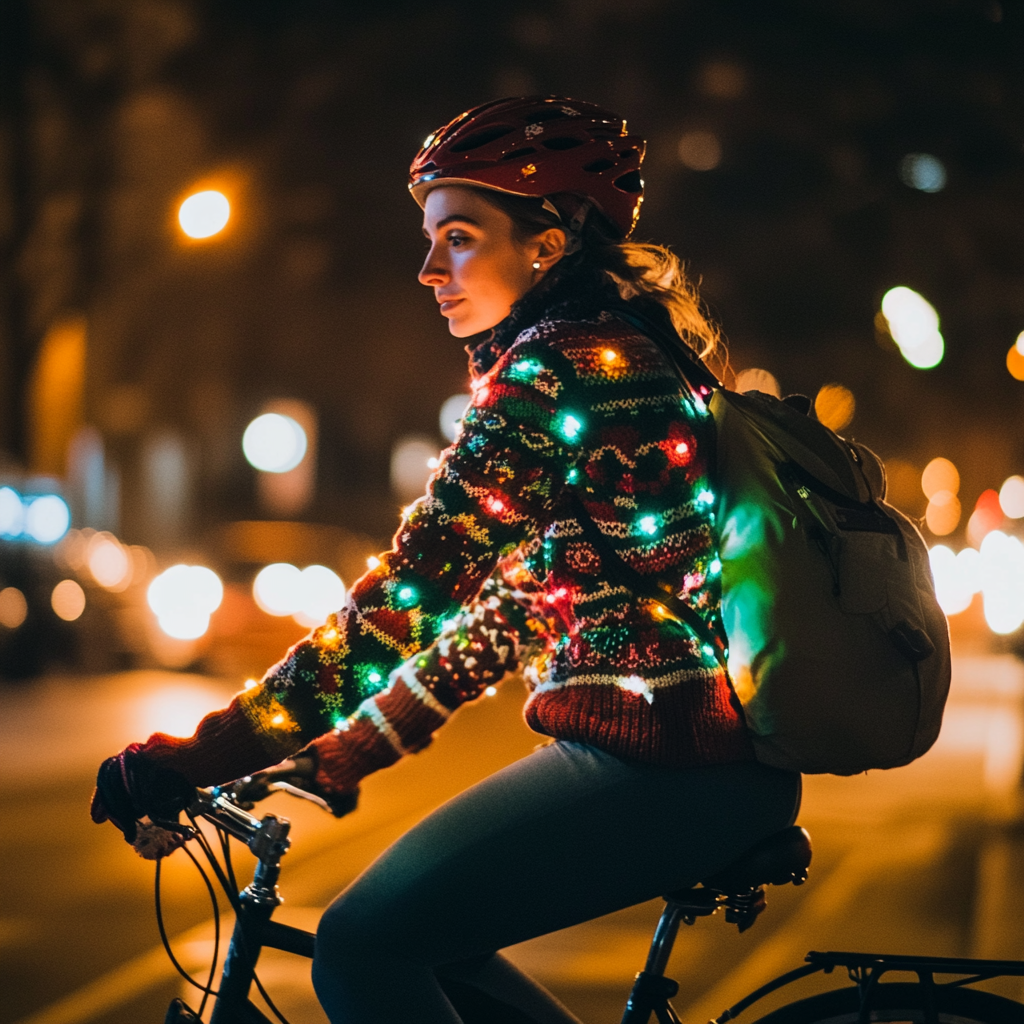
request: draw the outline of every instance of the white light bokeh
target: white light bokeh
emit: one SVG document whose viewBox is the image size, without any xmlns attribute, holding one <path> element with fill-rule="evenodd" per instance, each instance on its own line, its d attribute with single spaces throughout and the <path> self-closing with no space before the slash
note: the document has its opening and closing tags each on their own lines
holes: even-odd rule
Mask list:
<svg viewBox="0 0 1024 1024">
<path fill-rule="evenodd" d="M 274 616 L 283 616 L 292 615 L 301 606 L 301 572 L 297 567 L 289 563 L 273 563 L 263 568 L 256 576 L 253 585 L 253 596 L 258 606 L 265 612 Z"/>
<path fill-rule="evenodd" d="M 170 637 L 181 640 L 197 639 L 205 634 L 209 626 L 210 615 L 219 607 L 223 599 L 223 586 L 217 574 L 205 567 L 179 564 L 163 572 L 152 581 L 147 592 L 148 604 L 157 617 L 161 629 Z"/>
<path fill-rule="evenodd" d="M 971 603 L 975 592 L 965 570 L 969 569 L 964 563 L 958 563 L 958 558 L 950 548 L 945 545 L 935 545 L 928 551 L 935 587 L 936 599 L 945 614 L 952 615 L 963 612 Z"/>
<path fill-rule="evenodd" d="M 985 536 L 980 549 L 980 562 L 985 619 L 991 630 L 999 634 L 1008 634 L 1017 630 L 1024 622 L 1024 545 L 1015 537 L 1010 536 L 999 530 L 993 530 Z"/>
<path fill-rule="evenodd" d="M 206 190 L 192 195 L 185 199 L 180 206 L 178 215 L 179 223 L 184 233 L 194 239 L 208 238 L 220 232 L 226 225 L 230 217 L 230 203 L 224 194 L 215 190 Z"/>
<path fill-rule="evenodd" d="M 40 496 L 30 500 L 25 509 L 24 531 L 34 540 L 42 544 L 51 544 L 61 539 L 69 529 L 71 520 L 70 510 L 65 501 L 57 495 L 50 494 Z"/>
<path fill-rule="evenodd" d="M 345 587 L 340 577 L 330 569 L 321 565 L 311 565 L 302 570 L 299 583 L 300 593 L 300 604 L 293 612 L 293 618 L 301 625 L 311 628 L 322 624 L 328 616 L 341 608 L 345 600 Z"/>
<path fill-rule="evenodd" d="M 255 418 L 244 431 L 242 442 L 243 452 L 248 462 L 258 470 L 270 473 L 285 473 L 295 468 L 302 462 L 307 450 L 307 436 L 300 424 L 290 417 L 277 413 L 266 413 Z"/>
<path fill-rule="evenodd" d="M 439 416 L 439 424 L 442 435 L 450 441 L 454 442 L 459 432 L 461 419 L 467 410 L 472 398 L 470 394 L 458 394 L 450 397 L 442 405 Z"/>
<path fill-rule="evenodd" d="M 933 306 L 920 294 L 904 286 L 897 286 L 886 292 L 882 300 L 881 308 L 892 336 L 906 361 L 916 368 L 928 369 L 940 364 L 944 354 L 944 339 L 939 330 L 939 317 Z"/>
<path fill-rule="evenodd" d="M 21 536 L 24 526 L 24 506 L 20 495 L 11 487 L 0 487 L 0 535 L 11 537 Z"/>
<path fill-rule="evenodd" d="M 1003 512 L 1008 518 L 1015 519 L 1024 518 L 1024 477 L 1014 475 L 1005 480 L 999 492 L 999 502 Z"/>
<path fill-rule="evenodd" d="M 302 570 L 289 563 L 275 563 L 265 567 L 257 575 L 253 584 L 253 596 L 258 606 L 267 613 L 279 617 L 292 615 L 298 623 L 309 628 L 323 623 L 329 615 L 342 607 L 345 599 L 345 587 L 339 576 L 332 570 L 322 565 L 311 565 Z"/>
</svg>

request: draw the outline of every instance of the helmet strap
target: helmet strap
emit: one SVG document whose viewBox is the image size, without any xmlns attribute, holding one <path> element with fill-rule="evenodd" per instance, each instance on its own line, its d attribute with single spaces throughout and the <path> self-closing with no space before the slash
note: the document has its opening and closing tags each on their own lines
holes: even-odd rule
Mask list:
<svg viewBox="0 0 1024 1024">
<path fill-rule="evenodd" d="M 564 213 L 558 209 L 550 199 L 545 197 L 541 207 L 557 216 L 566 234 L 565 256 L 571 255 L 580 250 L 582 246 L 582 230 L 588 214 L 594 205 L 585 199 L 578 199 L 575 211 L 567 221 Z"/>
</svg>

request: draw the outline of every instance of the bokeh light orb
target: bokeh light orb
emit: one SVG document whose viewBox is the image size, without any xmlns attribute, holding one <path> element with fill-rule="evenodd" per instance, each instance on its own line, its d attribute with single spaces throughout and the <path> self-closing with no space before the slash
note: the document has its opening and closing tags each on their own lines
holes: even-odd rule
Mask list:
<svg viewBox="0 0 1024 1024">
<path fill-rule="evenodd" d="M 61 539 L 69 530 L 71 519 L 70 510 L 66 502 L 57 495 L 48 494 L 40 496 L 30 501 L 26 507 L 24 530 L 32 539 L 42 544 L 51 544 Z"/>
<path fill-rule="evenodd" d="M 215 190 L 205 190 L 191 195 L 184 200 L 179 209 L 178 218 L 182 231 L 188 236 L 194 239 L 202 239 L 214 236 L 224 229 L 230 217 L 230 203 L 224 194 Z"/>
<path fill-rule="evenodd" d="M 322 565 L 315 564 L 307 567 L 300 572 L 299 589 L 299 605 L 292 613 L 297 622 L 309 628 L 322 624 L 333 613 L 340 610 L 345 600 L 345 588 L 341 579 L 334 571 Z"/>
<path fill-rule="evenodd" d="M 180 564 L 171 567 L 153 579 L 147 591 L 147 602 L 157 617 L 161 629 L 170 637 L 182 640 L 194 640 L 204 635 L 208 628 L 210 616 L 220 605 L 223 599 L 223 586 L 218 575 L 206 567 Z"/>
<path fill-rule="evenodd" d="M 1005 480 L 999 492 L 999 504 L 1004 514 L 1011 519 L 1017 519 L 1024 518 L 1024 476 L 1014 475 Z"/>
<path fill-rule="evenodd" d="M 12 487 L 0 487 L 0 535 L 13 538 L 21 535 L 24 527 L 24 517 L 25 509 L 20 495 Z"/>
<path fill-rule="evenodd" d="M 27 617 L 28 611 L 27 601 L 21 590 L 15 587 L 6 587 L 0 591 L 0 626 L 13 630 L 21 626 Z"/>
<path fill-rule="evenodd" d="M 84 590 L 75 580 L 65 579 L 58 583 L 54 588 L 51 594 L 51 606 L 54 612 L 60 619 L 70 622 L 77 620 L 84 612 L 86 605 L 86 596 Z"/>
<path fill-rule="evenodd" d="M 1019 381 L 1024 381 L 1024 348 L 1022 348 L 1021 339 L 1024 335 L 1023 333 L 1010 348 L 1007 354 L 1006 361 L 1007 370 L 1013 378 Z"/>
<path fill-rule="evenodd" d="M 680 162 L 687 168 L 697 171 L 709 171 L 715 169 L 720 163 L 722 159 L 722 148 L 718 137 L 712 132 L 700 130 L 686 132 L 680 139 L 677 146 L 677 152 Z"/>
<path fill-rule="evenodd" d="M 736 391 L 742 393 L 750 391 L 755 391 L 781 398 L 781 387 L 778 380 L 770 371 L 756 367 L 742 370 L 736 375 L 735 386 Z"/>
<path fill-rule="evenodd" d="M 1024 547 L 1018 539 L 999 530 L 992 530 L 985 537 L 980 548 L 982 587 L 986 623 L 993 632 L 1004 635 L 1014 632 L 1024 624 Z"/>
<path fill-rule="evenodd" d="M 256 576 L 253 585 L 253 596 L 260 609 L 273 616 L 284 616 L 293 614 L 301 605 L 301 572 L 297 567 L 289 563 L 273 563 L 263 568 Z"/>
<path fill-rule="evenodd" d="M 881 303 L 881 311 L 887 323 L 889 331 L 906 361 L 915 368 L 928 369 L 938 366 L 944 355 L 944 339 L 939 330 L 939 317 L 933 306 L 922 296 L 914 290 L 904 286 L 897 286 L 886 292 Z"/>
<path fill-rule="evenodd" d="M 431 438 L 423 435 L 407 435 L 398 439 L 392 449 L 390 464 L 390 478 L 393 491 L 403 503 L 410 501 L 424 494 L 431 471 L 437 464 L 431 465 L 431 460 L 436 460 L 438 456 L 438 446 Z"/>
<path fill-rule="evenodd" d="M 814 401 L 814 408 L 817 419 L 828 428 L 837 432 L 848 426 L 853 420 L 856 409 L 856 401 L 852 391 L 842 385 L 833 383 L 824 385 L 818 392 Z"/>
<path fill-rule="evenodd" d="M 297 467 L 305 457 L 308 443 L 306 433 L 298 422 L 290 417 L 277 413 L 265 413 L 255 418 L 244 431 L 242 442 L 243 452 L 248 462 L 258 470 L 270 473 L 285 473 Z"/>
<path fill-rule="evenodd" d="M 928 193 L 934 193 L 942 190 L 947 182 L 947 174 L 944 164 L 935 156 L 925 153 L 912 153 L 905 156 L 900 163 L 899 172 L 901 180 L 909 187 Z"/>
<path fill-rule="evenodd" d="M 933 494 L 927 507 L 925 519 L 929 530 L 937 536 L 945 536 L 953 532 L 959 524 L 961 516 L 961 504 L 956 495 L 947 490 L 939 490 Z"/>
<path fill-rule="evenodd" d="M 131 579 L 133 566 L 129 553 L 112 534 L 101 532 L 95 534 L 89 539 L 86 550 L 86 560 L 91 576 L 102 586 L 111 590 L 125 589 Z"/>
<path fill-rule="evenodd" d="M 959 473 L 955 465 L 946 458 L 939 457 L 931 460 L 924 469 L 921 479 L 921 487 L 926 497 L 931 499 L 940 491 L 947 491 L 954 495 L 958 494 L 960 483 Z"/>
<path fill-rule="evenodd" d="M 439 426 L 442 434 L 447 440 L 454 442 L 459 432 L 462 418 L 465 414 L 472 399 L 470 394 L 458 394 L 450 397 L 442 405 L 439 416 Z"/>
</svg>

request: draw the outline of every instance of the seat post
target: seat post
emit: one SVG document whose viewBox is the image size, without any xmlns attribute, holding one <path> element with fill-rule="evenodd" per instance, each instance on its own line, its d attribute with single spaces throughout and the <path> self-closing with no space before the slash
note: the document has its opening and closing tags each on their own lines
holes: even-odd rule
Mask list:
<svg viewBox="0 0 1024 1024">
<path fill-rule="evenodd" d="M 637 974 L 620 1024 L 648 1024 L 652 1012 L 661 1021 L 679 1021 L 668 1001 L 678 993 L 678 984 L 664 975 L 684 911 L 669 899 L 661 915 L 653 937 L 644 970 Z"/>
<path fill-rule="evenodd" d="M 663 975 L 674 945 L 682 915 L 681 909 L 672 902 L 667 902 L 659 920 L 652 940 L 644 970 L 647 975 Z"/>
</svg>

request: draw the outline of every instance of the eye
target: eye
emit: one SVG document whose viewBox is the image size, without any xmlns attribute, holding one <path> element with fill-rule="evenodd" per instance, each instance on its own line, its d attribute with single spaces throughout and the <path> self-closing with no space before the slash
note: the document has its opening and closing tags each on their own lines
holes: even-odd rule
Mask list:
<svg viewBox="0 0 1024 1024">
<path fill-rule="evenodd" d="M 471 241 L 469 236 L 460 232 L 452 232 L 447 235 L 447 240 L 452 247 L 459 247 Z"/>
</svg>

